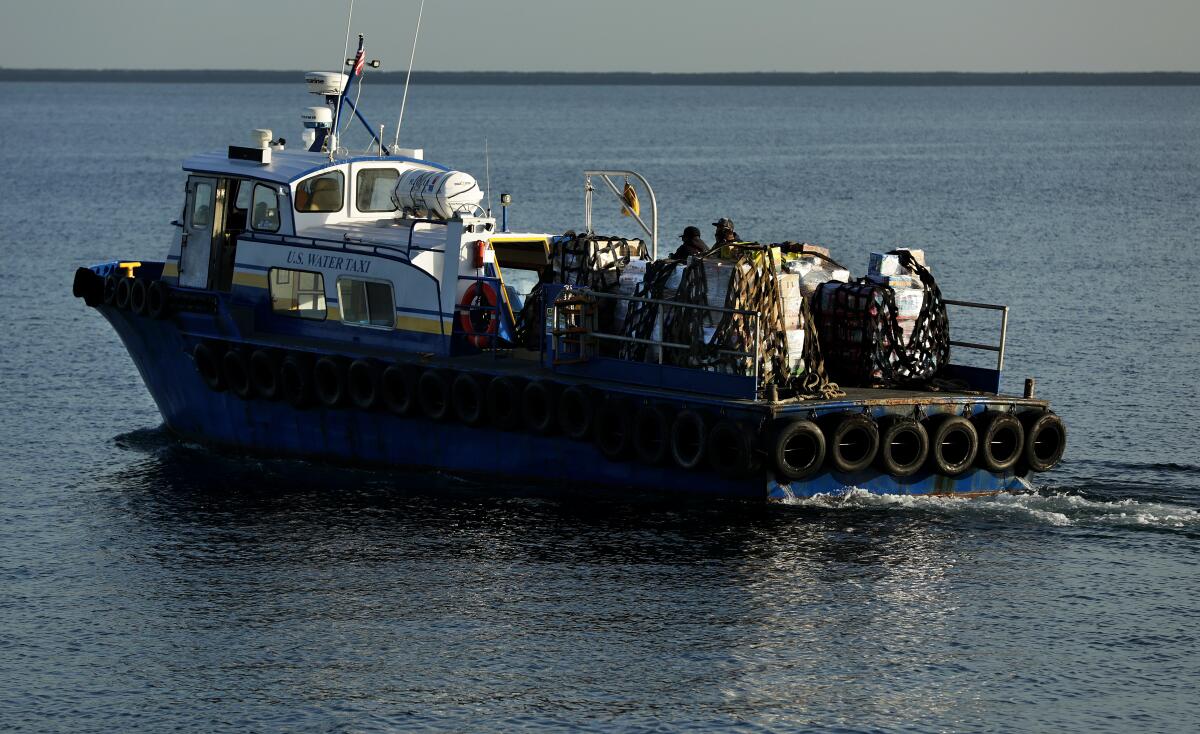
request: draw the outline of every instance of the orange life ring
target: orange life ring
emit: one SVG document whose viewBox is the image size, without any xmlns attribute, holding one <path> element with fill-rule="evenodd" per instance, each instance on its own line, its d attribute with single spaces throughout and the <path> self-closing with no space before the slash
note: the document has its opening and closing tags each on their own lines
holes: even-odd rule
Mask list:
<svg viewBox="0 0 1200 734">
<path fill-rule="evenodd" d="M 468 343 L 478 348 L 485 348 L 491 345 L 492 340 L 498 329 L 499 320 L 496 308 L 498 300 L 496 290 L 490 283 L 479 281 L 469 286 L 459 304 L 461 308 L 458 318 L 460 328 L 463 332 Z"/>
</svg>

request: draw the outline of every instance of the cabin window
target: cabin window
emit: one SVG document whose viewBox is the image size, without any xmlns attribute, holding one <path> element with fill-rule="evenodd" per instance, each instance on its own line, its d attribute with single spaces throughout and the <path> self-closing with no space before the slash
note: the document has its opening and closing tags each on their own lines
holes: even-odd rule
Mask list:
<svg viewBox="0 0 1200 734">
<path fill-rule="evenodd" d="M 339 278 L 338 283 L 339 300 L 343 322 L 348 324 L 389 328 L 394 327 L 395 309 L 392 285 L 388 283 L 347 278 Z"/>
<path fill-rule="evenodd" d="M 326 319 L 326 303 L 323 276 L 319 273 L 278 268 L 271 268 L 268 275 L 269 287 L 272 307 L 275 312 L 311 319 L 322 320 Z"/>
<path fill-rule="evenodd" d="M 192 228 L 210 225 L 212 221 L 211 203 L 214 199 L 212 182 L 207 181 L 200 181 L 195 184 L 193 196 L 193 207 L 190 222 Z"/>
<path fill-rule="evenodd" d="M 312 177 L 298 184 L 295 197 L 295 208 L 297 212 L 312 212 L 327 213 L 338 212 L 343 208 L 344 196 L 344 177 L 341 171 L 333 171 L 328 173 Z"/>
<path fill-rule="evenodd" d="M 253 192 L 253 198 L 251 214 L 252 228 L 258 231 L 275 232 L 279 230 L 280 222 L 278 194 L 274 187 L 262 184 L 255 184 Z"/>
<path fill-rule="evenodd" d="M 360 212 L 386 212 L 395 211 L 396 207 L 391 198 L 392 193 L 399 176 L 399 170 L 390 168 L 360 170 L 356 177 L 356 206 Z"/>
</svg>

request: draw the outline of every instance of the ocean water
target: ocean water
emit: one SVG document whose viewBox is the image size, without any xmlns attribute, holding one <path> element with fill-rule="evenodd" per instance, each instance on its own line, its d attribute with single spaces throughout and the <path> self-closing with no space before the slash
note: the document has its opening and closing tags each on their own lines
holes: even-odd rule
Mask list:
<svg viewBox="0 0 1200 734">
<path fill-rule="evenodd" d="M 298 113 L 311 100 L 296 86 L 8 84 L 0 84 L 0 257 L 5 318 L 0 336 L 0 729 L 22 731 L 734 730 L 1179 732 L 1200 729 L 1200 412 L 1196 399 L 1200 335 L 1194 285 L 1200 228 L 1200 88 L 872 88 L 414 87 L 401 142 L 484 178 L 484 140 L 490 152 L 491 189 L 514 194 L 513 226 L 556 232 L 582 225 L 582 168 L 634 167 L 656 185 L 666 248 L 684 227 L 731 216 L 744 239 L 818 241 L 860 274 L 872 249 L 923 246 L 947 296 L 1011 305 L 1006 389 L 1032 376 L 1070 428 L 1066 460 L 1028 495 L 969 500 L 840 496 L 781 507 L 464 483 L 448 478 L 232 457 L 171 439 L 118 340 L 101 318 L 69 295 L 75 267 L 114 258 L 162 258 L 183 198 L 182 158 L 247 140 L 256 126 L 298 141 Z M 391 134 L 400 88 L 367 86 L 362 104 Z M 996 323 L 951 314 L 958 337 L 991 341 Z M 598 197 L 599 228 L 629 226 Z"/>
</svg>

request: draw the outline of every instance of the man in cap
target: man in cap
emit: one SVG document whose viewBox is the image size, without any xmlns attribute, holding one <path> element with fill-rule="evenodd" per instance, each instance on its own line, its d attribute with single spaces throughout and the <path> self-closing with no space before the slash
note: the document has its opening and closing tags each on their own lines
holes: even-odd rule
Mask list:
<svg viewBox="0 0 1200 734">
<path fill-rule="evenodd" d="M 692 226 L 687 226 L 680 237 L 682 241 L 682 243 L 672 256 L 672 260 L 685 260 L 690 256 L 696 256 L 704 253 L 708 251 L 708 246 L 703 242 L 699 228 Z"/>
<path fill-rule="evenodd" d="M 725 218 L 721 218 L 712 224 L 716 228 L 715 239 L 716 246 L 719 246 L 741 241 L 740 238 L 734 230 L 734 225 L 731 219 Z"/>
</svg>

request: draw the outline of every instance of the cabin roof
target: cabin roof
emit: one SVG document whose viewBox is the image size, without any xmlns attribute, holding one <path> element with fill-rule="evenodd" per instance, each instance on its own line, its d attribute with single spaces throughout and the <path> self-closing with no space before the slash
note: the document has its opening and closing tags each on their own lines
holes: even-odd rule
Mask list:
<svg viewBox="0 0 1200 734">
<path fill-rule="evenodd" d="M 183 169 L 190 172 L 220 174 L 258 179 L 280 184 L 288 184 L 323 169 L 351 162 L 373 161 L 404 162 L 414 163 L 440 170 L 449 170 L 444 166 L 433 162 L 400 156 L 389 156 L 382 158 L 375 156 L 363 156 L 337 159 L 331 163 L 326 154 L 297 150 L 272 150 L 271 163 L 265 165 L 251 161 L 230 159 L 225 151 L 203 153 L 187 158 L 183 164 Z"/>
</svg>

